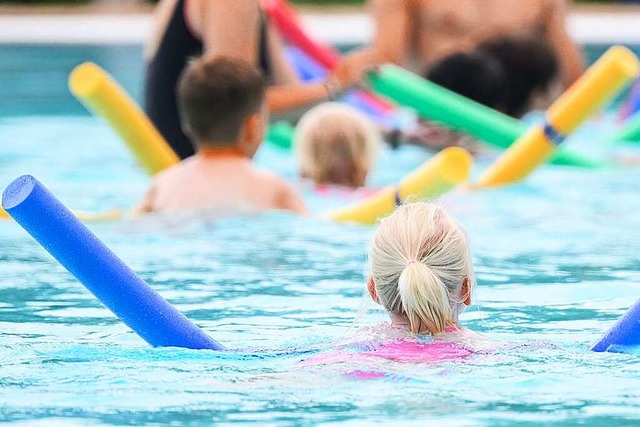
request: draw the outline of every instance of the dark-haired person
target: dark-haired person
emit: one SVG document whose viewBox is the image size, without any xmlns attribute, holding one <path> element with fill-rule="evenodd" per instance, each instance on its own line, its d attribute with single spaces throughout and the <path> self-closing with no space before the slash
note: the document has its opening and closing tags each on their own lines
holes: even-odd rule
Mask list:
<svg viewBox="0 0 640 427">
<path fill-rule="evenodd" d="M 509 115 L 518 118 L 533 110 L 546 110 L 562 92 L 561 70 L 559 61 L 550 45 L 543 39 L 527 36 L 518 37 L 501 37 L 483 42 L 478 47 L 477 52 L 490 56 L 500 63 L 504 73 L 505 88 L 504 112 Z"/>
<path fill-rule="evenodd" d="M 191 58 L 200 56 L 211 57 L 219 55 L 241 59 L 257 66 L 268 83 L 266 99 L 271 113 L 275 116 L 306 107 L 332 98 L 361 80 L 372 59 L 368 52 L 361 52 L 345 57 L 342 62 L 323 83 L 301 85 L 285 59 L 282 42 L 262 12 L 259 0 L 161 0 L 156 9 L 154 31 L 146 53 L 147 68 L 145 83 L 145 109 L 151 120 L 182 159 L 194 154 L 193 148 L 180 126 L 176 96 L 176 86 L 179 76 Z"/>
<path fill-rule="evenodd" d="M 472 52 L 456 53 L 444 58 L 432 66 L 425 77 L 429 80 L 479 103 L 518 118 L 531 111 L 547 109 L 560 94 L 562 89 L 559 61 L 546 40 L 529 36 L 505 36 L 483 42 Z"/>
<path fill-rule="evenodd" d="M 457 0 L 453 1 L 435 0 L 370 0 L 376 27 L 374 42 L 375 49 L 384 59 L 406 67 L 422 75 L 438 61 L 454 53 L 471 51 L 484 41 L 503 36 L 529 35 L 546 39 L 559 57 L 562 82 L 566 87 L 574 82 L 583 72 L 582 54 L 566 32 L 566 19 L 569 0 Z"/>
<path fill-rule="evenodd" d="M 427 73 L 425 78 L 441 86 L 486 106 L 504 112 L 507 98 L 507 89 L 506 74 L 503 64 L 491 54 L 479 51 L 473 51 L 465 53 L 456 53 L 444 58 L 435 64 Z"/>
<path fill-rule="evenodd" d="M 252 214 L 274 209 L 305 213 L 306 209 L 300 197 L 284 179 L 255 167 L 251 160 L 262 141 L 267 117 L 267 109 L 265 103 L 265 81 L 259 71 L 247 61 L 223 57 L 197 59 L 189 63 L 178 85 L 178 103 L 183 122 L 183 127 L 194 143 L 196 154 L 159 174 L 136 211 L 143 212 L 180 213 L 205 213 L 223 217 Z"/>
</svg>

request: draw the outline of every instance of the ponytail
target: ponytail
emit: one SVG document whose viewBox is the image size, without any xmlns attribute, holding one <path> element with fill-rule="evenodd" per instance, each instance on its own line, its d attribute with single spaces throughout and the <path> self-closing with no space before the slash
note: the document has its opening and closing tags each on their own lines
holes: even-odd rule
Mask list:
<svg viewBox="0 0 640 427">
<path fill-rule="evenodd" d="M 399 277 L 398 290 L 404 311 L 409 320 L 411 333 L 421 333 L 424 325 L 431 335 L 443 333 L 447 325 L 452 322 L 448 293 L 446 288 L 442 281 L 431 268 L 419 261 L 410 261 Z"/>
<path fill-rule="evenodd" d="M 411 332 L 419 334 L 426 333 L 433 335 L 445 332 L 445 328 L 450 325 L 457 325 L 459 304 L 466 299 L 461 293 L 465 280 L 474 277 L 468 241 L 462 228 L 447 214 L 436 205 L 427 203 L 413 203 L 401 206 L 390 216 L 384 219 L 374 237 L 370 250 L 371 272 L 377 298 L 386 310 L 394 316 L 399 316 L 408 320 Z"/>
</svg>

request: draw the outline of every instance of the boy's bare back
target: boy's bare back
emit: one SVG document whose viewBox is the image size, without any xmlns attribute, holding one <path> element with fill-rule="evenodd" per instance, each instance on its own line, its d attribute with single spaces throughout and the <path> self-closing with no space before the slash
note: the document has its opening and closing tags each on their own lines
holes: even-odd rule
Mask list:
<svg viewBox="0 0 640 427">
<path fill-rule="evenodd" d="M 204 212 L 221 217 L 254 214 L 270 210 L 287 210 L 299 213 L 305 213 L 304 205 L 294 189 L 283 179 L 275 175 L 257 168 L 247 158 L 224 156 L 212 158 L 196 155 L 158 175 L 138 210 L 144 212 L 176 213 L 181 212 Z"/>
</svg>

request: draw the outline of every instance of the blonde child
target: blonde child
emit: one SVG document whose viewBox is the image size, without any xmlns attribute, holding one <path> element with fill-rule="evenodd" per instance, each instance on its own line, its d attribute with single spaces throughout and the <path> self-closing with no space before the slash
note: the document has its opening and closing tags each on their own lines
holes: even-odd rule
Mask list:
<svg viewBox="0 0 640 427">
<path fill-rule="evenodd" d="M 468 241 L 465 233 L 459 224 L 437 205 L 426 203 L 414 203 L 399 207 L 396 212 L 382 221 L 375 235 L 370 251 L 371 273 L 367 286 L 371 298 L 388 312 L 393 325 L 415 334 L 437 335 L 463 331 L 458 322 L 458 314 L 471 303 L 473 280 L 473 268 Z"/>
<path fill-rule="evenodd" d="M 273 209 L 289 210 L 298 213 L 305 213 L 305 207 L 299 196 L 285 180 L 271 173 L 258 169 L 251 161 L 263 138 L 267 114 L 265 104 L 265 83 L 263 77 L 252 65 L 236 59 L 219 57 L 211 59 L 201 58 L 193 61 L 187 66 L 177 88 L 183 127 L 194 143 L 196 154 L 158 175 L 137 210 L 141 212 L 206 212 L 221 216 L 230 216 L 255 213 Z"/>
<path fill-rule="evenodd" d="M 374 237 L 370 250 L 371 273 L 367 286 L 370 297 L 388 312 L 391 322 L 390 328 L 376 328 L 375 336 L 371 339 L 371 330 L 362 330 L 367 337 L 365 345 L 359 342 L 340 345 L 338 351 L 317 356 L 305 361 L 308 365 L 352 362 L 363 368 L 370 361 L 380 359 L 411 363 L 431 363 L 464 359 L 473 355 L 477 352 L 495 347 L 494 343 L 481 336 L 460 326 L 458 317 L 465 307 L 471 304 L 473 281 L 473 269 L 468 241 L 465 233 L 459 224 L 437 205 L 426 203 L 414 203 L 401 206 L 391 215 L 382 221 Z M 358 371 L 357 377 L 374 378 L 379 372 Z M 432 336 L 433 339 L 424 340 L 414 335 Z"/>
<path fill-rule="evenodd" d="M 304 115 L 297 126 L 294 141 L 294 147 L 301 176 L 311 179 L 317 186 L 340 186 L 354 189 L 364 187 L 368 173 L 374 164 L 379 144 L 382 137 L 375 124 L 352 107 L 343 104 L 333 103 L 326 103 L 312 109 Z"/>
</svg>

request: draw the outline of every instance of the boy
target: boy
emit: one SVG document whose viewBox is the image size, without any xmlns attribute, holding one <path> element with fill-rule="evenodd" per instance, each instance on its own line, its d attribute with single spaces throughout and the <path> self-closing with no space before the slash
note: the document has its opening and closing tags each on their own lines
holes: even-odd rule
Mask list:
<svg viewBox="0 0 640 427">
<path fill-rule="evenodd" d="M 258 70 L 246 62 L 225 57 L 193 60 L 185 69 L 177 88 L 183 127 L 194 143 L 196 154 L 158 175 L 138 208 L 137 212 L 205 212 L 221 216 L 231 216 L 256 213 L 273 209 L 289 210 L 298 213 L 306 213 L 303 202 L 290 185 L 281 178 L 255 167 L 251 161 L 263 138 L 267 114 L 265 106 L 265 82 Z"/>
</svg>

